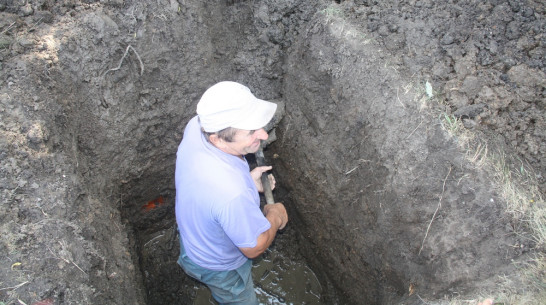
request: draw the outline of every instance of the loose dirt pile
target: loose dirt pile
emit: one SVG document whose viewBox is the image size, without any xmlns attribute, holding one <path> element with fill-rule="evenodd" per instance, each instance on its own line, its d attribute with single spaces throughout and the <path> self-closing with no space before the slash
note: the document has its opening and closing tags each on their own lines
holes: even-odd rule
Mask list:
<svg viewBox="0 0 546 305">
<path fill-rule="evenodd" d="M 176 265 L 176 233 L 173 229 L 175 149 L 204 89 L 221 80 L 234 80 L 248 85 L 260 98 L 285 101 L 287 114 L 277 129 L 278 140 L 266 151 L 280 185 L 276 195 L 288 206 L 295 243 L 291 251 L 303 254 L 323 284 L 325 304 L 384 304 L 438 302 L 453 296 L 476 298 L 480 293 L 519 298 L 520 303 L 539 304 L 545 284 L 540 278 L 532 285 L 521 279 L 521 265 L 530 264 L 543 273 L 544 242 L 534 236 L 525 212 L 543 203 L 546 172 L 545 74 L 546 6 L 542 1 L 364 1 L 192 1 L 188 0 L 122 1 L 37 0 L 33 1 L 0 1 L 0 220 L 0 304 L 142 304 L 191 303 L 191 282 Z M 484 160 L 494 155 L 513 156 L 517 163 L 506 162 L 505 171 L 516 169 L 523 181 L 536 181 L 542 187 L 514 213 L 507 213 L 507 197 Z M 476 137 L 465 141 L 468 131 Z"/>
</svg>

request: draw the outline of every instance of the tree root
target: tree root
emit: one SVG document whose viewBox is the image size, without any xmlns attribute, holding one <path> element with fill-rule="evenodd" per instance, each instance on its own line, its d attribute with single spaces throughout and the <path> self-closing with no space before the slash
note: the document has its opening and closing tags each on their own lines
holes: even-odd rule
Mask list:
<svg viewBox="0 0 546 305">
<path fill-rule="evenodd" d="M 127 56 L 129 52 L 131 49 L 136 56 L 138 60 L 140 67 L 140 76 L 142 76 L 144 71 L 144 65 L 137 51 L 130 45 L 128 45 L 117 67 L 108 70 L 103 74 L 102 79 L 103 82 L 105 78 L 105 77 L 109 72 L 116 71 L 120 69 L 122 65 L 124 60 Z M 102 88 L 102 81 L 101 83 L 101 104 L 104 108 L 108 108 L 109 106 L 104 97 L 103 91 Z"/>
<path fill-rule="evenodd" d="M 441 206 L 441 201 L 442 201 L 445 190 L 445 188 L 446 182 L 451 172 L 452 168 L 450 165 L 448 173 L 445 178 L 443 182 L 443 185 L 442 192 L 439 199 L 438 205 L 427 228 L 425 236 L 422 242 L 422 245 L 419 251 L 418 255 L 420 255 L 423 249 L 425 241 L 427 237 L 433 221 L 435 218 Z"/>
</svg>

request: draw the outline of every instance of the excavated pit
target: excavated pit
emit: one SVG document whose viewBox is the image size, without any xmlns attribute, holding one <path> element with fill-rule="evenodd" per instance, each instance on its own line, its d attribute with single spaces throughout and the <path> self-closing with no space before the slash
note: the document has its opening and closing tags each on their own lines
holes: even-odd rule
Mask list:
<svg viewBox="0 0 546 305">
<path fill-rule="evenodd" d="M 2 231 L 8 234 L 0 249 L 9 263 L 0 266 L 3 282 L 10 288 L 0 291 L 0 301 L 8 304 L 42 302 L 46 304 L 189 304 L 202 297 L 199 284 L 185 275 L 175 262 L 179 251 L 174 215 L 174 170 L 176 151 L 186 123 L 194 116 L 196 104 L 204 90 L 218 81 L 231 80 L 246 84 L 260 99 L 284 101 L 287 112 L 277 127 L 277 139 L 265 152 L 279 184 L 274 196 L 286 204 L 291 222 L 257 268 L 255 280 L 270 304 L 419 304 L 492 291 L 501 284 L 498 275 L 517 274 L 513 262 L 523 262 L 539 251 L 520 223 L 505 213 L 505 203 L 490 174 L 471 160 L 442 118 L 463 118 L 466 128 L 492 136 L 488 141 L 508 152 L 516 151 L 531 169 L 544 174 L 544 93 L 544 50 L 536 33 L 544 23 L 544 5 L 538 2 L 488 1 L 477 6 L 449 1 L 317 1 L 170 1 L 97 1 L 67 2 L 31 1 L 26 5 L 0 5 L 2 16 L 2 99 L 2 139 L 0 152 L 7 161 L 2 167 Z M 298 266 L 292 274 L 302 290 L 297 301 L 287 299 L 289 292 L 275 292 L 266 286 L 276 265 L 288 270 L 292 263 Z M 13 27 L 18 30 L 18 43 L 4 50 Z M 501 23 L 506 31 L 494 32 Z M 521 136 L 521 129 L 533 136 Z"/>
<path fill-rule="evenodd" d="M 129 183 L 123 191 L 124 202 L 131 207 L 122 210 L 122 217 L 128 225 L 136 264 L 140 270 L 143 288 L 146 292 L 146 304 L 171 304 L 175 303 L 194 304 L 211 304 L 212 298 L 205 286 L 187 277 L 178 266 L 176 262 L 179 252 L 179 243 L 174 214 L 174 190 L 163 186 L 157 182 L 166 181 L 170 187 L 173 183 L 171 175 L 161 178 L 162 172 L 152 177 L 141 177 L 134 185 Z M 295 226 L 291 226 L 278 235 L 277 240 L 264 255 L 254 260 L 253 269 L 253 276 L 256 282 L 258 297 L 261 304 L 281 304 L 288 302 L 295 304 L 324 304 L 326 299 L 328 303 L 335 302 L 335 291 L 330 289 L 328 300 L 326 296 L 327 290 L 322 288 L 333 285 L 325 278 L 318 279 L 309 267 L 299 250 Z M 278 200 L 283 202 L 282 191 L 276 191 Z M 136 210 L 132 203 L 142 206 Z M 253 161 L 252 156 L 248 156 L 249 162 Z M 326 295 L 321 302 L 321 294 Z M 172 174 L 172 169 L 165 171 Z"/>
</svg>

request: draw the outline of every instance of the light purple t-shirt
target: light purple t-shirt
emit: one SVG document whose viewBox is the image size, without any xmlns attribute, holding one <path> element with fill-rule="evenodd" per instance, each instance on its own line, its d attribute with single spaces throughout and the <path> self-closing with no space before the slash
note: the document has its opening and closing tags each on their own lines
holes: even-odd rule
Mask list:
<svg viewBox="0 0 546 305">
<path fill-rule="evenodd" d="M 187 254 L 192 261 L 206 269 L 223 271 L 236 269 L 241 266 L 247 259 L 238 248 L 243 247 L 255 247 L 259 235 L 270 228 L 270 224 L 261 211 L 258 192 L 249 172 L 249 167 L 246 161 L 222 151 L 210 144 L 202 134 L 197 116 L 192 118 L 186 127 L 183 139 L 178 148 L 175 174 L 176 196 L 176 217 L 178 226 Z"/>
</svg>

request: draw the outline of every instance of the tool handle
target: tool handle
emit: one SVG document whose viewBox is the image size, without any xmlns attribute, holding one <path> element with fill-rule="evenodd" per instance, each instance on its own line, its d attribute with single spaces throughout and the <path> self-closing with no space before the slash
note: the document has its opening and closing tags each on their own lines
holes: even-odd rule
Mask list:
<svg viewBox="0 0 546 305">
<path fill-rule="evenodd" d="M 262 184 L 266 201 L 267 204 L 271 204 L 275 203 L 268 177 L 268 173 L 264 172 L 261 177 Z M 265 158 L 263 152 L 263 148 L 261 144 L 259 150 L 255 153 L 257 165 L 260 166 L 266 166 L 265 162 Z"/>
<path fill-rule="evenodd" d="M 268 175 L 267 173 L 263 173 L 261 178 L 264 191 L 264 193 L 266 201 L 267 204 L 271 204 L 275 203 L 274 200 L 274 198 L 272 192 L 271 186 L 269 182 Z"/>
</svg>

